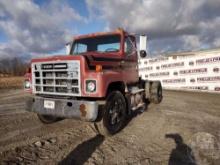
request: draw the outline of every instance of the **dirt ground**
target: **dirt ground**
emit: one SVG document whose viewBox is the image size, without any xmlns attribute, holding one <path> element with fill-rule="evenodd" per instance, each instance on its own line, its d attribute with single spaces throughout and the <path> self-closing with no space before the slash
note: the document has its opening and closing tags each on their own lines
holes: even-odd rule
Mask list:
<svg viewBox="0 0 220 165">
<path fill-rule="evenodd" d="M 119 133 L 109 138 L 105 138 L 95 133 L 91 128 L 89 123 L 68 119 L 49 125 L 45 125 L 39 122 L 35 114 L 28 112 L 24 110 L 26 94 L 21 90 L 0 91 L 0 164 L 91 164 L 150 164 L 155 165 L 159 164 L 166 165 L 166 164 L 173 165 L 201 165 L 220 165 L 220 94 L 214 94 L 196 93 L 184 92 L 164 91 L 164 98 L 162 103 L 158 105 L 150 104 L 146 110 L 142 113 L 135 112 L 133 116 L 128 122 L 126 127 Z"/>
</svg>

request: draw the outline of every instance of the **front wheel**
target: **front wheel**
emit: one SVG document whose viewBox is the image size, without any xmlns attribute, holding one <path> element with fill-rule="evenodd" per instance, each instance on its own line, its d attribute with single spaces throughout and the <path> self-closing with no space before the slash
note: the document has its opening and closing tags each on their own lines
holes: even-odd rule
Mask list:
<svg viewBox="0 0 220 165">
<path fill-rule="evenodd" d="M 50 115 L 45 115 L 37 114 L 38 117 L 41 122 L 45 124 L 50 124 L 55 122 L 58 121 L 58 118 Z"/>
<path fill-rule="evenodd" d="M 124 127 L 126 120 L 126 114 L 127 116 L 126 109 L 126 103 L 125 99 L 123 95 L 120 91 L 113 91 L 108 95 L 106 104 L 104 108 L 104 113 L 101 121 L 96 123 L 95 122 L 95 127 L 99 134 L 101 134 L 105 136 L 110 136 L 118 132 Z"/>
</svg>

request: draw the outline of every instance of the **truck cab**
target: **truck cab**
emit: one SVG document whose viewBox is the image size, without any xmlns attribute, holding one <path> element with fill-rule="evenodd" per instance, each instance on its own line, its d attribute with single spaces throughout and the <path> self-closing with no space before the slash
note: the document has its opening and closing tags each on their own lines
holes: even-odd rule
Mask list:
<svg viewBox="0 0 220 165">
<path fill-rule="evenodd" d="M 93 122 L 97 131 L 104 135 L 113 135 L 122 129 L 127 117 L 132 111 L 144 106 L 148 100 L 155 103 L 160 103 L 162 99 L 162 88 L 160 82 L 149 82 L 140 79 L 138 72 L 138 54 L 135 36 L 128 33 L 122 29 L 117 29 L 116 31 L 110 32 L 89 34 L 75 37 L 69 46 L 68 55 L 62 55 L 51 57 L 32 59 L 30 72 L 28 73 L 25 81 L 26 90 L 30 91 L 32 95 L 27 102 L 27 110 L 36 113 L 41 121 L 48 124 L 56 121 L 60 118 L 73 118 Z M 147 53 L 143 50 L 140 53 L 143 58 Z"/>
</svg>

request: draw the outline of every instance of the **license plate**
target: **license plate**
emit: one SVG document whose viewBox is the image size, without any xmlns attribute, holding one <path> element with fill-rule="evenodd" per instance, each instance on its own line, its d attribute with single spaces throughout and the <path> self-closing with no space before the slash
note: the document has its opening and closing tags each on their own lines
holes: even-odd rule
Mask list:
<svg viewBox="0 0 220 165">
<path fill-rule="evenodd" d="M 48 100 L 44 100 L 44 108 L 50 109 L 54 109 L 55 107 L 55 102 L 53 101 Z"/>
</svg>

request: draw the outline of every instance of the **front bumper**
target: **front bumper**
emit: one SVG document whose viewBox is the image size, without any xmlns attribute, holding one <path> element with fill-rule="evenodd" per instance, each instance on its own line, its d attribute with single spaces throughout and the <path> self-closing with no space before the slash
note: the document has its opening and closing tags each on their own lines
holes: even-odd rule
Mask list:
<svg viewBox="0 0 220 165">
<path fill-rule="evenodd" d="M 95 101 L 90 101 L 74 100 L 60 99 L 48 98 L 40 97 L 35 96 L 35 97 L 29 97 L 26 103 L 26 110 L 28 111 L 35 112 L 42 115 L 50 115 L 59 117 L 64 118 L 74 118 L 83 120 L 88 121 L 95 121 L 98 115 L 99 105 L 99 103 Z M 53 101 L 55 105 L 54 109 L 49 109 L 44 107 L 44 101 L 46 100 Z"/>
</svg>

